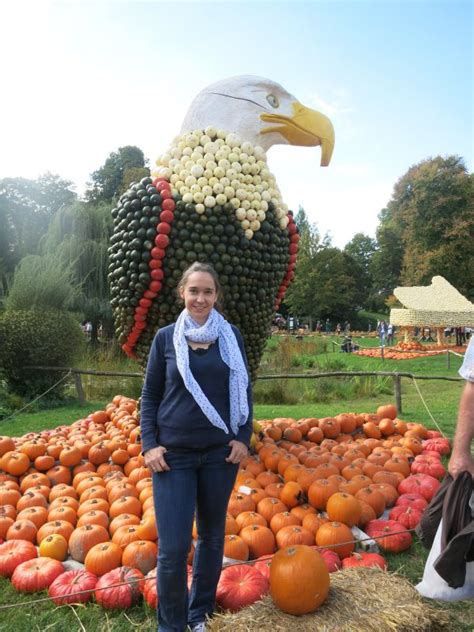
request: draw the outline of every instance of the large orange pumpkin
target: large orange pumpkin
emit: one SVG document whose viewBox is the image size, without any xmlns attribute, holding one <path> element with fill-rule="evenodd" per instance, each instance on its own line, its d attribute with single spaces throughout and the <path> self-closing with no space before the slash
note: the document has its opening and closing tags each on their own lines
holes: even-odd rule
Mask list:
<svg viewBox="0 0 474 632">
<path fill-rule="evenodd" d="M 322 558 L 316 550 L 304 545 L 297 545 L 280 550 L 273 556 L 270 568 L 270 594 L 275 604 L 280 610 L 293 615 L 303 615 L 314 611 L 326 600 L 329 591 L 330 583 L 328 570 Z"/>
</svg>

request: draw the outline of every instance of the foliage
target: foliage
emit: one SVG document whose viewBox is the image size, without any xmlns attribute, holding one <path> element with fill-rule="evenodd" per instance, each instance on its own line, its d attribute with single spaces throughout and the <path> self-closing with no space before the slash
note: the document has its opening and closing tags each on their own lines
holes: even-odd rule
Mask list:
<svg viewBox="0 0 474 632">
<path fill-rule="evenodd" d="M 86 195 L 87 201 L 96 203 L 104 201 L 111 202 L 114 197 L 119 195 L 127 189 L 130 182 L 137 178 L 140 179 L 149 175 L 149 170 L 146 166 L 146 162 L 144 156 L 143 151 L 137 147 L 128 145 L 120 148 L 115 152 L 110 153 L 103 166 L 91 174 L 91 180 Z"/>
<path fill-rule="evenodd" d="M 356 233 L 350 242 L 347 243 L 343 251 L 346 256 L 349 257 L 352 274 L 356 281 L 356 303 L 358 307 L 371 307 L 370 299 L 374 289 L 371 268 L 372 258 L 376 250 L 376 241 L 363 233 Z"/>
<path fill-rule="evenodd" d="M 75 283 L 81 290 L 76 294 L 73 308 L 82 314 L 84 318 L 92 323 L 92 340 L 96 341 L 99 322 L 110 329 L 112 328 L 112 314 L 109 299 L 109 290 L 107 279 L 108 256 L 107 251 L 112 230 L 112 221 L 109 205 L 103 202 L 97 204 L 78 202 L 62 208 L 54 219 L 42 243 L 42 252 L 54 252 L 57 264 L 70 270 Z"/>
<path fill-rule="evenodd" d="M 298 226 L 300 234 L 299 249 L 294 281 L 290 286 L 285 297 L 285 305 L 297 315 L 313 318 L 324 319 L 328 317 L 343 321 L 352 316 L 356 304 L 357 284 L 351 272 L 352 258 L 344 252 L 332 246 L 327 235 L 322 241 L 316 226 L 308 222 L 304 209 L 300 208 L 295 220 Z"/>
<path fill-rule="evenodd" d="M 22 396 L 31 397 L 45 391 L 60 379 L 61 373 L 54 371 L 39 371 L 27 369 L 28 366 L 67 366 L 72 363 L 75 354 L 80 347 L 82 340 L 82 333 L 77 323 L 71 315 L 63 311 L 29 310 L 7 310 L 0 320 L 0 364 L 3 368 L 9 390 Z M 53 391 L 51 397 L 57 397 L 64 389 L 60 386 Z"/>
<path fill-rule="evenodd" d="M 73 183 L 49 172 L 34 180 L 23 178 L 5 178 L 0 181 L 0 295 L 7 293 L 10 281 L 15 267 L 24 256 L 38 253 L 38 241 L 46 231 L 52 218 L 63 205 L 69 204 L 76 198 Z"/>
<path fill-rule="evenodd" d="M 74 282 L 71 265 L 62 265 L 55 254 L 46 254 L 42 255 L 29 255 L 23 258 L 15 271 L 14 278 L 6 303 L 7 310 L 64 310 L 72 306 L 78 295 L 80 289 Z"/>
<path fill-rule="evenodd" d="M 442 275 L 468 298 L 473 298 L 474 278 L 474 240 L 473 175 L 469 175 L 462 159 L 457 156 L 438 157 L 413 165 L 396 183 L 391 200 L 380 216 L 380 224 L 377 234 L 379 250 L 374 256 L 374 279 L 381 293 L 390 294 L 396 285 L 413 285 L 428 284 L 434 275 Z M 384 274 L 387 282 L 384 288 L 381 282 Z"/>
</svg>

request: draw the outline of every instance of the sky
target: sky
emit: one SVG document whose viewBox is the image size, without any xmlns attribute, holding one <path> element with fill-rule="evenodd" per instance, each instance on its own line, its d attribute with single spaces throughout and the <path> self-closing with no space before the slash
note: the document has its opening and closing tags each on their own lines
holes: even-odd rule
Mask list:
<svg viewBox="0 0 474 632">
<path fill-rule="evenodd" d="M 322 235 L 329 233 L 335 246 L 342 247 L 359 231 L 374 237 L 380 211 L 388 204 L 395 183 L 414 163 L 438 155 L 460 154 L 470 172 L 473 168 L 473 1 L 454 0 L 341 1 L 285 2 L 266 1 L 242 2 L 77 1 L 5 0 L 0 7 L 0 55 L 2 91 L 0 102 L 0 177 L 35 178 L 48 170 L 74 182 L 81 194 L 92 172 L 100 167 L 110 153 L 127 144 L 139 146 L 152 164 L 177 134 L 192 98 L 207 85 L 222 78 L 243 74 L 259 75 L 279 82 L 302 103 L 327 115 L 335 127 L 336 145 L 330 166 L 320 168 L 320 148 L 273 146 L 267 156 L 285 202 L 296 211 L 301 204 Z"/>
</svg>

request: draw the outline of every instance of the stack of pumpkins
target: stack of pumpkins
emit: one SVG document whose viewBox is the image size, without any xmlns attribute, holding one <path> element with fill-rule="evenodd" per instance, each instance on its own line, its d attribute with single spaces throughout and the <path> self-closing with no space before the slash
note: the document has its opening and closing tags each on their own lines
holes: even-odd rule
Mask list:
<svg viewBox="0 0 474 632">
<path fill-rule="evenodd" d="M 358 524 L 379 541 L 381 548 L 391 551 L 404 550 L 411 545 L 411 529 L 438 487 L 445 470 L 439 456 L 449 450 L 448 441 L 418 424 L 399 421 L 393 406 L 379 408 L 376 414 L 343 413 L 333 418 L 264 420 L 255 454 L 243 461 L 229 504 L 226 525 L 225 556 L 242 562 L 259 559 L 251 565 L 232 566 L 223 571 L 217 599 L 222 606 L 235 609 L 246 603 L 228 597 L 241 581 L 237 575 L 245 572 L 257 578 L 258 589 L 252 593 L 252 600 L 268 591 L 270 572 L 276 573 L 278 559 L 291 568 L 312 567 L 336 568 L 374 563 L 385 568 L 384 558 L 367 558 L 365 553 L 354 554 L 355 538 L 350 528 Z M 142 592 L 150 605 L 157 605 L 155 575 L 158 543 L 153 504 L 151 475 L 141 456 L 140 432 L 135 400 L 117 395 L 107 407 L 71 424 L 17 438 L 0 437 L 0 539 L 0 576 L 10 577 L 17 590 L 34 591 L 48 588 L 57 603 L 89 600 L 97 581 L 96 600 L 106 607 L 126 607 L 136 602 Z M 64 562 L 70 557 L 85 567 L 65 572 Z M 379 520 L 387 507 L 391 508 L 388 520 Z M 193 547 L 187 561 L 192 565 Z M 72 597 L 81 590 L 91 591 Z"/>
</svg>

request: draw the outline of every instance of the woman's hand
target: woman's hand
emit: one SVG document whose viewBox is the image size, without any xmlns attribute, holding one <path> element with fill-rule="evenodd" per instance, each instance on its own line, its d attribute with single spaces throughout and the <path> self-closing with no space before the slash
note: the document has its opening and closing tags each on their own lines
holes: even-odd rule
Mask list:
<svg viewBox="0 0 474 632">
<path fill-rule="evenodd" d="M 162 446 L 158 446 L 149 450 L 144 454 L 144 458 L 145 464 L 152 472 L 157 472 L 168 471 L 171 469 L 166 462 L 164 455 L 167 451 L 166 448 Z"/>
<path fill-rule="evenodd" d="M 248 450 L 247 446 L 243 443 L 239 441 L 235 440 L 231 440 L 228 445 L 231 446 L 231 451 L 230 455 L 226 459 L 226 461 L 232 463 L 237 464 L 241 462 L 248 454 Z"/>
</svg>

